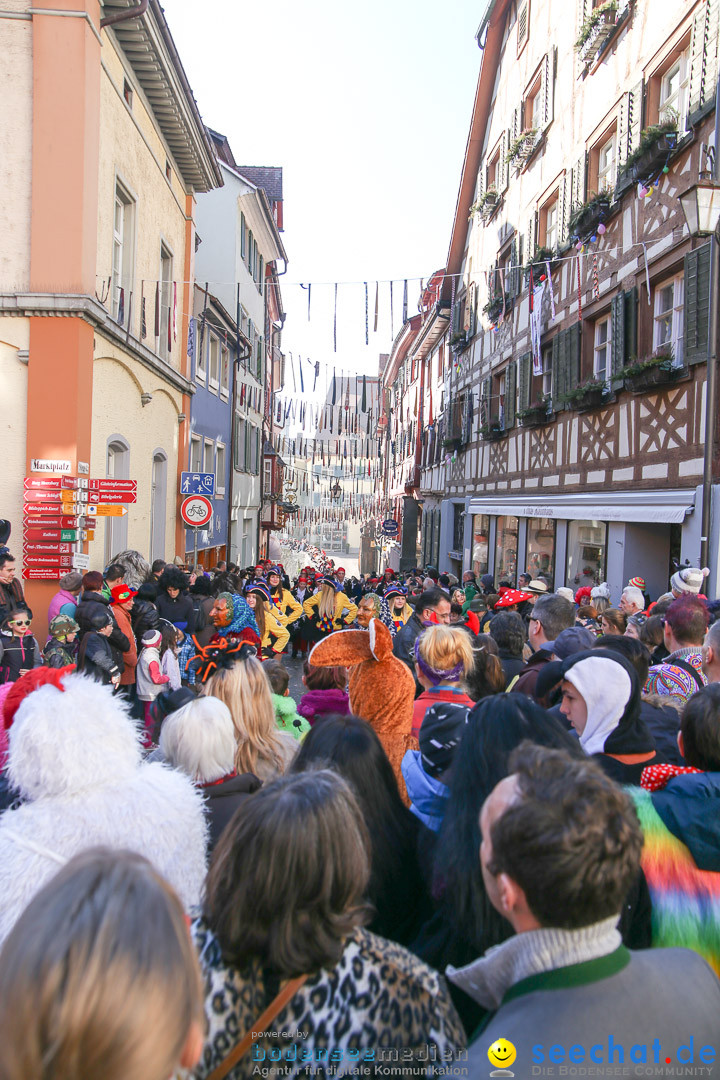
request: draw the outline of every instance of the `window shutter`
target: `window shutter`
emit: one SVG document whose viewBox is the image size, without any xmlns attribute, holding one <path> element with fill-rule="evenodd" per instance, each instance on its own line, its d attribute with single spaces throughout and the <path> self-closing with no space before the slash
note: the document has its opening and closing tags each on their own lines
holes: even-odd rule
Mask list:
<svg viewBox="0 0 720 1080">
<path fill-rule="evenodd" d="M 479 203 L 483 195 L 485 188 L 486 170 L 487 166 L 484 162 L 478 172 L 476 195 L 476 204 Z"/>
<path fill-rule="evenodd" d="M 502 192 L 506 191 L 509 185 L 508 137 L 508 131 L 504 130 L 502 135 L 500 148 L 499 175 L 497 181 L 498 190 Z"/>
<path fill-rule="evenodd" d="M 518 249 L 517 236 L 515 236 L 512 241 L 510 257 L 510 262 L 511 268 L 508 274 L 507 291 L 509 296 L 516 297 L 520 290 L 520 273 L 518 267 Z"/>
<path fill-rule="evenodd" d="M 521 119 L 521 106 L 517 106 L 513 111 L 512 124 L 512 132 L 510 142 L 517 138 L 520 133 L 522 128 Z"/>
<path fill-rule="evenodd" d="M 709 330 L 709 302 L 710 256 L 711 245 L 708 243 L 686 254 L 684 262 L 684 338 L 685 364 L 705 362 L 708 356 Z"/>
<path fill-rule="evenodd" d="M 560 188 L 559 196 L 560 240 L 561 246 L 569 242 L 569 223 L 571 200 L 571 182 L 572 170 L 570 176 L 566 172 L 563 178 Z"/>
<path fill-rule="evenodd" d="M 527 259 L 528 263 L 532 259 L 537 248 L 538 234 L 538 212 L 534 210 L 529 220 L 527 236 Z"/>
<path fill-rule="evenodd" d="M 546 130 L 549 126 L 553 119 L 554 109 L 554 50 L 544 55 L 542 63 L 542 80 L 541 84 L 542 106 L 542 125 L 541 130 Z"/>
<path fill-rule="evenodd" d="M 720 32 L 720 0 L 706 0 L 698 9 L 693 20 L 690 53 L 689 105 L 689 124 L 696 124 L 714 105 L 718 63 L 718 36 Z"/>
<path fill-rule="evenodd" d="M 644 88 L 643 81 L 642 80 L 628 93 L 628 153 L 632 153 L 639 145 L 643 123 L 644 101 Z"/>
<path fill-rule="evenodd" d="M 580 379 L 581 349 L 581 322 L 579 321 L 566 330 L 567 339 L 566 350 L 565 383 L 566 392 L 572 387 L 579 385 Z"/>
<path fill-rule="evenodd" d="M 506 371 L 505 394 L 504 413 L 506 429 L 512 428 L 515 424 L 516 414 L 516 362 L 512 359 L 508 364 Z"/>
<path fill-rule="evenodd" d="M 628 365 L 637 355 L 637 325 L 638 291 L 634 286 L 631 290 L 625 292 L 624 297 L 625 346 L 624 351 L 624 363 Z"/>
<path fill-rule="evenodd" d="M 529 0 L 526 0 L 518 12 L 517 26 L 518 24 L 517 39 L 517 47 L 519 52 L 523 45 L 528 35 L 528 16 Z"/>
<path fill-rule="evenodd" d="M 530 369 L 531 354 L 529 352 L 522 355 L 518 361 L 518 407 L 519 411 L 523 411 L 529 408 L 530 400 L 530 384 L 531 380 Z"/>
<path fill-rule="evenodd" d="M 453 310 L 453 315 L 452 328 L 453 334 L 461 332 L 462 328 L 463 309 L 464 305 L 458 300 L 456 300 Z"/>
<path fill-rule="evenodd" d="M 613 298 L 611 304 L 611 374 L 614 379 L 624 365 L 625 357 L 625 293 L 621 290 Z"/>
<path fill-rule="evenodd" d="M 482 380 L 480 407 L 480 422 L 482 426 L 488 422 L 490 405 L 491 385 L 491 379 L 489 376 Z"/>
<path fill-rule="evenodd" d="M 565 408 L 565 404 L 560 400 L 565 393 L 565 357 L 566 331 L 560 331 L 552 340 L 552 397 L 554 410 L 559 411 Z"/>
</svg>

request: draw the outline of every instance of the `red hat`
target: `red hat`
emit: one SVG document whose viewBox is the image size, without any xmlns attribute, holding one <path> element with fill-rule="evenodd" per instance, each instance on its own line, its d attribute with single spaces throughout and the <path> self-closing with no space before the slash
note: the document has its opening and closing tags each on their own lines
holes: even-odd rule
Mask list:
<svg viewBox="0 0 720 1080">
<path fill-rule="evenodd" d="M 494 606 L 494 610 L 511 607 L 526 601 L 536 599 L 534 594 L 506 588 Z"/>
<path fill-rule="evenodd" d="M 394 572 L 391 568 L 387 567 L 385 570 L 385 575 L 389 575 L 394 576 Z"/>
<path fill-rule="evenodd" d="M 336 571 L 336 573 L 337 573 L 341 572 L 346 573 L 346 571 L 344 567 L 338 567 Z"/>
<path fill-rule="evenodd" d="M 298 583 L 306 583 L 307 579 L 304 575 L 300 575 L 298 578 Z"/>
<path fill-rule="evenodd" d="M 125 584 L 115 586 L 111 589 L 112 603 L 114 605 L 123 605 L 133 598 L 134 595 L 132 590 Z"/>
</svg>

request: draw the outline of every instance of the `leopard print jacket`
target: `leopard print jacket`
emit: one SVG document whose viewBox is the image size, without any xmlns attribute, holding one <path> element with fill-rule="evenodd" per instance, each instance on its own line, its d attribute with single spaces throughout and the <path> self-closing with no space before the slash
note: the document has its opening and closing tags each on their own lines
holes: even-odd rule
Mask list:
<svg viewBox="0 0 720 1080">
<path fill-rule="evenodd" d="M 228 1080 L 241 1080 L 256 1075 L 267 1077 L 312 1075 L 323 1080 L 335 1077 L 389 1075 L 435 1075 L 459 1056 L 467 1058 L 465 1033 L 450 998 L 444 979 L 405 949 L 360 928 L 349 939 L 337 967 L 312 975 L 271 1024 L 272 1030 L 260 1035 L 242 1061 L 228 1075 Z M 196 1080 L 205 1080 L 244 1036 L 277 993 L 280 985 L 258 966 L 242 973 L 224 964 L 219 943 L 203 918 L 197 919 L 191 927 L 204 975 L 207 1031 L 201 1060 L 193 1075 Z"/>
</svg>

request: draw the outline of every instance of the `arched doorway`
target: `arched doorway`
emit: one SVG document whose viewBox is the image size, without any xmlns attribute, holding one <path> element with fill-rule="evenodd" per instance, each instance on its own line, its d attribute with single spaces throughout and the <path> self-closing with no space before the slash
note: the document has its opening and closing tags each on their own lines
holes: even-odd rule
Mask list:
<svg viewBox="0 0 720 1080">
<path fill-rule="evenodd" d="M 152 471 L 151 502 L 150 562 L 165 557 L 166 506 L 167 502 L 167 455 L 163 449 L 156 449 L 153 454 Z"/>
</svg>

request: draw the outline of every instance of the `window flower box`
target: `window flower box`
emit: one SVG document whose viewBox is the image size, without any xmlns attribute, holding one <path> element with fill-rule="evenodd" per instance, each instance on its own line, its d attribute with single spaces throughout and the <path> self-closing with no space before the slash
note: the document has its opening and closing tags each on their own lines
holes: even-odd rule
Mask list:
<svg viewBox="0 0 720 1080">
<path fill-rule="evenodd" d="M 610 192 L 602 191 L 574 210 L 569 218 L 569 228 L 570 234 L 580 240 L 596 233 L 598 225 L 604 222 L 610 211 L 611 197 Z"/>
<path fill-rule="evenodd" d="M 463 351 L 467 347 L 468 341 L 467 333 L 464 329 L 463 331 L 459 331 L 453 334 L 450 339 L 450 345 L 452 353 L 458 353 Z"/>
<path fill-rule="evenodd" d="M 527 129 L 520 134 L 511 144 L 508 150 L 508 159 L 511 163 L 517 172 L 520 172 L 525 164 L 531 156 L 538 144 L 539 138 L 538 132 L 534 129 Z"/>
<path fill-rule="evenodd" d="M 485 222 L 491 218 L 501 201 L 501 195 L 495 186 L 491 185 L 471 208 L 471 216 L 477 214 Z"/>
<path fill-rule="evenodd" d="M 552 272 L 557 255 L 555 251 L 549 248 L 543 247 L 536 250 L 531 260 L 524 268 L 525 280 L 529 280 L 530 272 L 532 270 L 533 282 L 537 284 L 543 276 L 547 276 L 547 263 L 550 262 L 550 272 Z"/>
<path fill-rule="evenodd" d="M 638 361 L 625 367 L 620 374 L 624 381 L 625 387 L 634 393 L 641 393 L 651 388 L 673 383 L 685 372 L 685 368 L 680 364 L 675 364 L 672 350 L 664 350 L 645 360 Z"/>
<path fill-rule="evenodd" d="M 513 302 L 512 298 L 506 293 L 503 304 L 503 295 L 492 297 L 482 310 L 487 316 L 491 323 L 496 324 L 503 313 L 503 306 L 506 314 L 511 310 Z"/>
<path fill-rule="evenodd" d="M 532 428 L 545 425 L 553 419 L 553 414 L 550 410 L 550 402 L 546 400 L 544 401 L 537 401 L 526 409 L 518 412 L 517 417 L 522 427 Z"/>
<path fill-rule="evenodd" d="M 503 421 L 499 417 L 495 417 L 490 419 L 480 427 L 480 435 L 486 441 L 493 441 L 504 437 L 506 433 Z"/>
<path fill-rule="evenodd" d="M 583 64 L 587 66 L 591 64 L 613 32 L 617 23 L 618 7 L 617 0 L 608 0 L 610 1 L 592 10 L 584 22 L 575 45 Z"/>
<path fill-rule="evenodd" d="M 558 399 L 559 403 L 578 411 L 586 411 L 600 406 L 609 395 L 609 391 L 606 382 L 598 379 L 592 379 L 587 382 L 570 390 Z"/>
<path fill-rule="evenodd" d="M 662 123 L 643 130 L 638 148 L 624 162 L 618 176 L 615 192 L 617 198 L 639 182 L 648 181 L 659 173 L 667 163 L 668 159 L 677 148 L 678 142 L 677 117 L 673 115 Z"/>
</svg>

